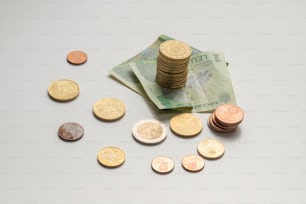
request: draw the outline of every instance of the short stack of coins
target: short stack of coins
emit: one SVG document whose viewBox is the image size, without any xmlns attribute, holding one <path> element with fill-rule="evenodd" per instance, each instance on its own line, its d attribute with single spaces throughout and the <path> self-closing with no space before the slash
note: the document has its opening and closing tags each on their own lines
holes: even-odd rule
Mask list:
<svg viewBox="0 0 306 204">
<path fill-rule="evenodd" d="M 191 47 L 184 43 L 180 41 L 174 40 L 170 40 L 163 42 L 160 46 L 159 50 L 159 54 L 157 58 L 156 82 L 161 86 L 167 88 L 174 89 L 181 88 L 185 86 L 187 80 L 188 70 L 188 65 L 190 57 L 192 52 Z"/>
<path fill-rule="evenodd" d="M 212 113 L 208 119 L 208 125 L 212 130 L 223 133 L 226 133 L 234 131 L 242 121 L 244 117 L 244 113 L 242 109 L 239 107 L 233 104 L 225 104 L 218 106 L 214 112 Z"/>
</svg>

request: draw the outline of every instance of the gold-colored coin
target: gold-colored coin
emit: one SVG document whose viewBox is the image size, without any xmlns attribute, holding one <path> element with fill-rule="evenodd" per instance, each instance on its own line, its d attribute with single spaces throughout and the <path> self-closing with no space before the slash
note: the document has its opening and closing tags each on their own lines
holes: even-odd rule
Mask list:
<svg viewBox="0 0 306 204">
<path fill-rule="evenodd" d="M 120 100 L 115 98 L 104 98 L 99 100 L 94 104 L 93 108 L 93 112 L 96 117 L 102 120 L 111 121 L 116 120 L 122 117 L 125 113 L 125 107 L 124 103 Z"/>
<path fill-rule="evenodd" d="M 175 40 L 169 40 L 164 42 L 160 46 L 159 53 L 157 57 L 156 76 L 155 81 L 161 86 L 167 88 L 174 89 L 181 88 L 185 86 L 187 80 L 188 70 L 188 64 L 190 59 L 191 53 L 191 47 L 182 42 Z"/>
<path fill-rule="evenodd" d="M 179 60 L 183 60 L 189 57 L 191 57 L 190 56 L 192 52 L 191 47 L 184 43 L 180 41 L 176 40 L 167 40 L 160 45 L 160 49 L 159 50 L 161 55 L 162 53 L 163 57 L 170 59 Z"/>
<path fill-rule="evenodd" d="M 187 170 L 188 171 L 192 172 L 196 172 L 200 171 L 204 168 L 205 164 L 205 162 L 203 158 L 197 155 L 191 154 L 190 155 L 186 155 L 182 160 L 182 164 L 183 168 Z"/>
<path fill-rule="evenodd" d="M 210 159 L 215 159 L 219 158 L 223 156 L 224 152 L 225 151 L 224 146 L 222 143 L 215 139 L 203 139 L 198 145 L 197 150 L 199 154 L 205 158 Z"/>
<path fill-rule="evenodd" d="M 98 152 L 98 154 L 97 158 L 99 163 L 104 166 L 112 168 L 117 167 L 123 164 L 125 160 L 125 154 L 123 150 L 117 147 L 105 147 Z"/>
<path fill-rule="evenodd" d="M 178 135 L 185 137 L 189 137 L 197 135 L 201 132 L 203 127 L 202 120 L 198 117 L 191 113 L 182 113 L 172 117 L 170 121 L 170 127 L 173 132 Z"/>
<path fill-rule="evenodd" d="M 80 92 L 78 84 L 74 81 L 66 79 L 60 79 L 62 80 L 57 80 L 51 83 L 48 88 L 48 93 L 51 98 L 58 101 L 69 101 L 74 99 L 78 96 Z"/>
</svg>

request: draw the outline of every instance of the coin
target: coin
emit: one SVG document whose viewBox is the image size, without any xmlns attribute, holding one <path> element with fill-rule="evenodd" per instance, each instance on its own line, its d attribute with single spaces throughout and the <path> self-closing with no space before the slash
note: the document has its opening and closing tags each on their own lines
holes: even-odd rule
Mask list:
<svg viewBox="0 0 306 204">
<path fill-rule="evenodd" d="M 68 122 L 61 125 L 58 130 L 58 136 L 62 139 L 66 141 L 74 141 L 79 140 L 82 136 L 83 138 L 84 132 L 84 128 L 79 124 L 75 122 Z"/>
<path fill-rule="evenodd" d="M 78 84 L 74 81 L 66 79 L 59 79 L 61 80 L 57 80 L 51 83 L 48 88 L 48 93 L 51 98 L 58 101 L 69 101 L 74 99 L 78 96 L 80 92 Z"/>
<path fill-rule="evenodd" d="M 219 123 L 221 123 L 225 126 L 230 126 L 239 124 L 243 119 L 244 115 L 244 114 L 241 108 L 233 104 L 224 104 L 222 105 L 217 107 L 217 108 L 215 111 L 215 116 Z"/>
<path fill-rule="evenodd" d="M 94 104 L 93 108 L 93 112 L 96 117 L 102 120 L 111 121 L 116 120 L 122 117 L 125 113 L 125 107 L 124 103 L 120 100 L 115 98 L 104 98 L 99 100 Z"/>
<path fill-rule="evenodd" d="M 173 132 L 178 135 L 185 137 L 189 137 L 197 135 L 201 132 L 203 127 L 202 122 L 200 118 L 191 113 L 182 113 L 174 116 L 170 119 L 170 127 Z"/>
<path fill-rule="evenodd" d="M 103 166 L 112 168 L 117 167 L 123 164 L 125 160 L 125 154 L 123 150 L 117 147 L 109 146 L 111 147 L 106 147 L 100 150 L 97 157 L 99 163 Z"/>
<path fill-rule="evenodd" d="M 146 144 L 156 144 L 161 142 L 166 138 L 167 134 L 165 125 L 161 122 L 157 120 L 153 119 L 148 119 L 144 120 L 141 120 L 134 124 L 132 131 L 132 133 L 135 139 L 140 142 Z"/>
<path fill-rule="evenodd" d="M 236 124 L 235 126 L 224 126 L 221 124 L 220 124 L 215 120 L 214 113 L 213 114 L 212 113 L 208 119 L 208 124 L 209 128 L 210 128 L 215 131 L 222 133 L 228 133 L 233 131 L 237 128 Z"/>
<path fill-rule="evenodd" d="M 77 65 L 78 65 L 82 64 L 86 62 L 88 58 L 86 53 L 82 51 L 77 50 L 75 51 L 70 52 L 67 56 L 67 61 L 72 64 Z"/>
<path fill-rule="evenodd" d="M 151 166 L 154 171 L 161 174 L 165 174 L 169 173 L 173 170 L 175 165 L 174 166 L 174 161 L 168 157 L 163 156 L 159 156 L 155 158 L 154 158 L 151 163 Z"/>
<path fill-rule="evenodd" d="M 188 171 L 193 172 L 197 172 L 203 169 L 205 165 L 205 163 L 202 157 L 199 156 L 194 154 L 188 154 L 190 155 L 186 155 L 182 160 L 182 164 L 183 168 L 187 170 Z"/>
<path fill-rule="evenodd" d="M 185 59 L 189 57 L 190 57 L 192 51 L 190 47 L 186 44 L 180 41 L 176 40 L 167 40 L 160 45 L 160 49 L 159 50 L 162 55 L 167 58 L 174 59 Z"/>
<path fill-rule="evenodd" d="M 223 156 L 225 149 L 224 151 L 224 146 L 222 143 L 215 139 L 211 139 L 211 138 L 209 139 L 205 139 L 201 141 L 198 145 L 197 150 L 199 154 L 205 158 L 210 159 L 215 159 L 219 158 Z"/>
<path fill-rule="evenodd" d="M 161 86 L 165 88 L 174 89 L 181 88 L 185 86 L 187 80 L 188 70 L 188 65 L 191 54 L 191 47 L 182 42 L 175 40 L 169 40 L 164 42 L 160 45 L 159 52 L 156 63 L 157 63 L 156 68 L 156 74 L 155 81 Z"/>
</svg>

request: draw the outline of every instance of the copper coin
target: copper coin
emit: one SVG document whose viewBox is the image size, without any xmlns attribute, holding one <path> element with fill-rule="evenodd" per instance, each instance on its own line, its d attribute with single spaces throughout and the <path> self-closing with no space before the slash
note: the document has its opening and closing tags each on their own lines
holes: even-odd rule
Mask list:
<svg viewBox="0 0 306 204">
<path fill-rule="evenodd" d="M 78 65 L 82 64 L 86 62 L 88 58 L 86 53 L 82 51 L 77 50 L 75 51 L 70 52 L 67 56 L 67 61 L 72 64 L 77 65 Z"/>
<path fill-rule="evenodd" d="M 198 155 L 192 154 L 188 154 L 190 155 L 187 155 L 183 158 L 182 163 L 183 168 L 187 170 L 188 171 L 192 172 L 196 172 L 200 171 L 204 168 L 205 164 L 205 162 L 203 158 Z"/>
<path fill-rule="evenodd" d="M 233 104 L 224 104 L 217 107 L 217 109 L 215 111 L 215 116 L 219 123 L 223 124 L 225 126 L 237 125 L 238 124 L 243 120 L 244 114 L 244 113 L 241 108 Z"/>
<path fill-rule="evenodd" d="M 233 131 L 237 128 L 235 127 L 221 127 L 220 124 L 215 123 L 213 119 L 213 115 L 210 115 L 209 119 L 208 117 L 208 121 L 207 123 L 209 128 L 215 131 L 222 133 L 228 133 Z M 233 129 L 230 129 L 231 128 Z"/>
<path fill-rule="evenodd" d="M 237 128 L 238 124 L 230 125 L 231 126 L 226 126 L 221 123 L 217 120 L 215 116 L 215 111 L 211 116 L 211 121 L 213 126 L 217 126 L 216 127 L 221 129 L 225 132 L 231 132 L 235 130 Z"/>
<path fill-rule="evenodd" d="M 174 161 L 168 157 L 162 156 L 158 156 L 152 160 L 151 165 L 152 169 L 156 172 L 162 174 L 170 173 L 174 168 Z"/>
<path fill-rule="evenodd" d="M 84 132 L 84 128 L 79 124 L 75 122 L 68 122 L 61 125 L 58 130 L 58 136 L 62 139 L 66 141 L 74 141 L 79 140 L 82 136 L 83 138 Z"/>
</svg>

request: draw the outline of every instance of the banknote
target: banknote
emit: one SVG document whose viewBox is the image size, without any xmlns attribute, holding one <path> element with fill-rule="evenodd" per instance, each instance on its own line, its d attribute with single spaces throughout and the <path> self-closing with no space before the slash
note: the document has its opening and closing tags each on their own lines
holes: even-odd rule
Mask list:
<svg viewBox="0 0 306 204">
<path fill-rule="evenodd" d="M 166 35 L 160 35 L 149 47 L 142 51 L 140 53 L 133 57 L 116 66 L 109 71 L 110 75 L 131 89 L 138 93 L 142 95 L 146 95 L 142 87 L 142 86 L 129 65 L 130 62 L 134 62 L 142 60 L 150 60 L 154 59 L 156 60 L 158 53 L 160 44 L 165 41 L 167 40 L 174 39 Z M 192 55 L 197 53 L 201 51 L 197 49 L 192 47 Z"/>
<path fill-rule="evenodd" d="M 147 95 L 154 104 L 160 109 L 167 109 L 186 108 L 191 107 L 193 112 L 211 112 L 218 106 L 221 104 L 228 103 L 236 104 L 235 96 L 229 73 L 224 56 L 222 52 L 199 52 L 191 56 L 188 68 L 188 75 L 185 87 L 178 89 L 170 89 L 164 88 L 158 85 L 155 80 L 156 72 L 156 59 L 131 61 L 129 64 L 132 70 L 140 82 Z"/>
</svg>

